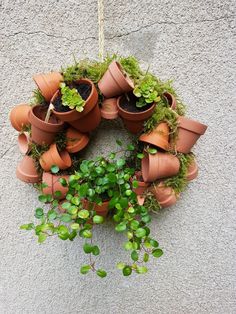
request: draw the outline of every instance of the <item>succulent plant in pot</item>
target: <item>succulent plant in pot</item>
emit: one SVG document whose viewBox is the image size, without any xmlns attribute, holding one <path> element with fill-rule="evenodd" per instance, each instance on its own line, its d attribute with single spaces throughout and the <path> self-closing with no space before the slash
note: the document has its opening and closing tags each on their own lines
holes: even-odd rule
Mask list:
<svg viewBox="0 0 236 314">
<path fill-rule="evenodd" d="M 85 133 L 91 131 L 97 127 L 100 123 L 101 117 L 100 111 L 98 105 L 98 95 L 97 91 L 93 82 L 87 79 L 81 79 L 71 83 L 69 87 L 65 83 L 61 83 L 60 88 L 54 95 L 51 101 L 54 108 L 53 112 L 60 120 L 65 121 L 69 123 L 75 128 L 80 131 Z"/>
</svg>

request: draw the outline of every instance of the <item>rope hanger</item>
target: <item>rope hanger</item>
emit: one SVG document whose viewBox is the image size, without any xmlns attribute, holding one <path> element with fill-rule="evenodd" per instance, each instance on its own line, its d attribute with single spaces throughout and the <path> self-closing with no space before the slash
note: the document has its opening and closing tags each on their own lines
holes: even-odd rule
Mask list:
<svg viewBox="0 0 236 314">
<path fill-rule="evenodd" d="M 102 62 L 104 58 L 104 0 L 98 0 L 98 31 L 99 49 L 99 56 Z"/>
</svg>

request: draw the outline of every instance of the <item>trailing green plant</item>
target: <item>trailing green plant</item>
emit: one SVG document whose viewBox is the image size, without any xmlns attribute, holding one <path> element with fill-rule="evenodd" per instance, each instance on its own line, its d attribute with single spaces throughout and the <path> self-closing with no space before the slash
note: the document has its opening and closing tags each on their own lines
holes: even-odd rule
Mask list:
<svg viewBox="0 0 236 314">
<path fill-rule="evenodd" d="M 34 91 L 33 89 L 33 96 L 30 101 L 30 104 L 33 105 L 45 105 L 47 103 L 44 97 L 39 89 L 35 89 Z"/>
<path fill-rule="evenodd" d="M 76 88 L 72 88 L 68 87 L 65 83 L 61 83 L 60 85 L 61 93 L 61 98 L 63 106 L 67 106 L 71 109 L 75 109 L 79 112 L 81 112 L 84 110 L 85 102 L 79 93 Z"/>
<path fill-rule="evenodd" d="M 80 270 L 83 275 L 91 271 L 104 278 L 107 274 L 105 270 L 96 267 L 94 257 L 100 254 L 100 250 L 99 246 L 93 243 L 93 230 L 96 224 L 101 224 L 105 219 L 94 211 L 94 204 L 101 205 L 105 200 L 109 201 L 109 210 L 115 223 L 115 230 L 121 233 L 125 233 L 127 239 L 124 245 L 124 249 L 129 252 L 131 259 L 130 263 L 124 262 L 120 262 L 116 265 L 122 272 L 124 276 L 129 276 L 132 272 L 142 274 L 148 271 L 146 264 L 151 256 L 158 258 L 163 254 L 158 243 L 150 234 L 150 230 L 148 226 L 151 220 L 149 209 L 144 206 L 140 206 L 137 202 L 137 197 L 133 190 L 139 183 L 135 180 L 130 180 L 134 173 L 135 169 L 127 166 L 127 160 L 124 158 L 117 158 L 116 153 L 111 153 L 109 158 L 98 157 L 94 160 L 83 160 L 80 165 L 75 174 L 71 175 L 68 182 L 64 179 L 60 179 L 61 184 L 68 187 L 68 191 L 65 202 L 60 206 L 63 208 L 63 213 L 58 210 L 59 203 L 50 195 L 40 194 L 38 198 L 45 206 L 37 207 L 35 211 L 35 216 L 40 223 L 31 223 L 22 225 L 20 229 L 33 230 L 38 238 L 38 242 L 42 243 L 49 237 L 56 236 L 62 240 L 73 240 L 77 235 L 85 240 L 83 247 L 84 253 L 89 255 L 89 260 L 88 264 L 82 266 Z M 84 200 L 87 200 L 91 206 L 84 206 Z M 133 146 L 129 146 L 129 151 L 133 151 Z"/>
<path fill-rule="evenodd" d="M 193 161 L 194 160 L 194 156 L 193 153 L 186 154 L 180 153 L 176 155 L 177 156 L 180 162 L 180 166 L 179 173 L 176 175 L 172 177 L 165 180 L 164 182 L 165 186 L 170 187 L 178 194 L 184 191 L 186 187 L 188 182 L 187 179 L 187 175 L 188 169 L 190 165 Z"/>
</svg>

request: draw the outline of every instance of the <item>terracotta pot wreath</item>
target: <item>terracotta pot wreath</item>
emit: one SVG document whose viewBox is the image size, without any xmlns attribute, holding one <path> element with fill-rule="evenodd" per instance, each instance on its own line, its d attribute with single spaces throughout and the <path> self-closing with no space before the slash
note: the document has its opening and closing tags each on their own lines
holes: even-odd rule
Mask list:
<svg viewBox="0 0 236 314">
<path fill-rule="evenodd" d="M 42 243 L 50 236 L 56 236 L 63 240 L 73 240 L 78 236 L 84 238 L 83 251 L 90 256 L 88 264 L 82 265 L 80 270 L 83 275 L 92 271 L 104 278 L 107 274 L 105 270 L 97 267 L 94 258 L 100 254 L 100 248 L 92 241 L 94 225 L 102 223 L 109 215 L 114 220 L 115 230 L 126 234 L 127 239 L 124 245 L 125 250 L 130 251 L 131 262 L 118 262 L 117 266 L 126 277 L 133 273 L 142 274 L 148 271 L 146 264 L 151 256 L 157 258 L 164 254 L 158 243 L 153 237 L 148 226 L 152 218 L 151 212 L 156 212 L 163 208 L 174 205 L 189 182 L 197 177 L 198 168 L 192 148 L 200 137 L 206 131 L 207 126 L 184 116 L 184 107 L 169 81 L 164 82 L 148 71 L 143 71 L 134 57 L 121 57 L 114 55 L 101 62 L 97 61 L 83 60 L 65 68 L 60 72 L 34 75 L 34 80 L 39 88 L 35 90 L 31 104 L 19 104 L 11 110 L 10 119 L 12 126 L 19 132 L 18 139 L 19 148 L 24 157 L 17 167 L 16 174 L 21 181 L 35 184 L 39 191 L 39 200 L 43 205 L 35 209 L 35 217 L 38 221 L 22 225 L 20 229 L 33 230 L 38 238 L 38 242 Z M 103 119 L 113 120 L 121 118 L 127 131 L 134 134 L 134 141 L 126 146 L 118 138 L 116 141 L 119 148 L 117 152 L 110 152 L 109 156 L 98 156 L 94 161 L 82 158 L 82 152 L 89 143 L 91 131 L 95 130 Z"/>
</svg>

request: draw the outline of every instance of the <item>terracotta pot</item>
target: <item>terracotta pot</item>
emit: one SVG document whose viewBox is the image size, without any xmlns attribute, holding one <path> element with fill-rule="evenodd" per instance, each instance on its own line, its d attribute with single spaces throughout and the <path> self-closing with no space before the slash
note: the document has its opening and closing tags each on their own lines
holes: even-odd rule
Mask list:
<svg viewBox="0 0 236 314">
<path fill-rule="evenodd" d="M 144 142 L 161 148 L 165 150 L 168 150 L 169 148 L 169 128 L 167 124 L 168 123 L 162 122 L 152 131 L 150 133 L 142 134 L 139 138 L 139 140 Z"/>
<path fill-rule="evenodd" d="M 137 200 L 138 204 L 142 206 L 143 205 L 145 201 L 145 197 L 141 195 L 137 195 Z"/>
<path fill-rule="evenodd" d="M 97 214 L 101 216 L 106 217 L 108 213 L 109 209 L 109 201 L 106 201 L 101 204 L 103 205 L 99 205 L 95 203 L 93 203 L 85 199 L 83 199 L 82 202 L 84 209 L 92 210 L 96 211 Z"/>
<path fill-rule="evenodd" d="M 16 106 L 10 111 L 10 113 L 9 118 L 12 126 L 18 131 L 21 131 L 24 126 L 30 125 L 28 114 L 31 109 L 31 106 L 27 104 L 20 104 Z"/>
<path fill-rule="evenodd" d="M 198 175 L 198 166 L 195 160 L 196 159 L 194 159 L 191 164 L 190 163 L 187 173 L 187 177 L 185 178 L 189 181 L 194 180 Z"/>
<path fill-rule="evenodd" d="M 20 133 L 18 136 L 18 146 L 21 153 L 24 154 L 24 155 L 28 153 L 30 149 L 29 145 L 30 143 L 30 138 L 28 133 L 24 132 L 25 133 Z"/>
<path fill-rule="evenodd" d="M 67 180 L 68 182 L 69 176 L 70 175 L 59 176 L 61 175 L 54 175 L 48 172 L 44 172 L 42 178 L 42 182 L 47 184 L 47 187 L 43 188 L 43 193 L 52 195 L 53 197 L 60 200 L 65 199 L 66 195 L 68 191 L 68 187 L 63 187 L 59 181 L 60 178 L 63 178 Z M 56 191 L 60 191 L 61 192 L 61 196 L 60 197 L 56 197 L 55 194 Z"/>
<path fill-rule="evenodd" d="M 176 99 L 171 93 L 167 92 L 166 92 L 163 94 L 167 100 L 168 103 L 170 108 L 174 110 L 176 109 L 176 104 L 177 106 Z"/>
<path fill-rule="evenodd" d="M 117 61 L 113 61 L 109 66 L 107 71 L 105 73 L 101 80 L 98 82 L 98 86 L 103 95 L 107 98 L 111 98 L 115 96 L 118 96 L 133 90 L 134 88 L 134 84 L 132 80 L 126 75 L 121 66 Z"/>
<path fill-rule="evenodd" d="M 144 111 L 138 112 L 134 112 L 136 113 L 125 111 L 125 110 L 121 108 L 120 103 L 124 98 L 126 96 L 122 96 L 117 99 L 118 112 L 120 116 L 121 116 L 126 127 L 131 133 L 136 134 L 141 131 L 142 131 L 144 122 L 151 116 L 155 108 L 155 104 L 154 104 L 148 109 Z"/>
<path fill-rule="evenodd" d="M 40 177 L 38 173 L 36 168 L 35 163 L 32 157 L 28 156 L 24 156 L 20 163 L 18 165 L 16 171 L 16 177 L 22 181 L 29 183 L 36 183 L 40 181 Z"/>
<path fill-rule="evenodd" d="M 103 103 L 102 101 L 101 112 L 101 116 L 105 119 L 112 120 L 117 118 L 118 116 L 117 99 L 118 98 L 107 98 L 109 99 L 104 99 Z"/>
<path fill-rule="evenodd" d="M 56 165 L 62 170 L 66 169 L 70 167 L 72 163 L 71 158 L 69 154 L 66 150 L 59 152 L 55 143 L 50 146 L 49 150 L 42 154 L 42 155 L 39 160 L 41 167 L 46 171 L 50 171 L 51 167 L 54 165 Z"/>
<path fill-rule="evenodd" d="M 81 132 L 85 133 L 94 130 L 99 124 L 101 120 L 101 115 L 98 104 L 98 94 L 95 86 L 91 80 L 85 79 L 80 79 L 74 83 L 80 84 L 81 83 L 87 84 L 91 86 L 91 92 L 88 98 L 86 99 L 84 109 L 82 112 L 79 112 L 75 109 L 65 112 L 59 112 L 53 109 L 53 112 L 60 120 L 68 122 L 75 128 Z M 60 94 L 60 91 L 57 91 L 52 98 L 51 102 L 53 103 Z"/>
<path fill-rule="evenodd" d="M 207 126 L 198 122 L 194 120 L 189 119 L 183 116 L 179 116 L 178 119 L 178 137 L 176 143 L 176 150 L 179 152 L 185 153 L 189 153 L 194 145 L 196 143 L 200 136 L 204 134 L 207 128 Z"/>
<path fill-rule="evenodd" d="M 159 179 L 176 175 L 179 171 L 180 165 L 179 159 L 175 156 L 171 154 L 159 152 L 155 154 L 148 154 L 146 153 L 144 158 L 143 158 L 141 163 L 142 165 L 142 176 L 144 180 L 144 182 L 153 182 Z"/>
<path fill-rule="evenodd" d="M 32 107 L 30 111 L 29 112 L 29 120 L 32 126 L 31 130 L 32 134 L 32 141 L 40 145 L 45 144 L 51 144 L 54 140 L 57 133 L 63 129 L 64 125 L 64 123 L 56 118 L 52 113 L 49 120 L 49 122 L 45 122 L 44 120 L 46 115 L 47 109 L 47 107 L 41 105 L 37 105 L 37 106 Z"/>
<path fill-rule="evenodd" d="M 138 186 L 137 188 L 133 188 L 133 190 L 137 195 L 141 195 L 144 194 L 144 193 L 150 185 L 151 184 L 143 181 L 143 180 L 141 171 L 137 171 L 135 174 L 134 178 L 132 178 L 131 183 L 133 180 L 137 180 L 138 182 Z"/>
<path fill-rule="evenodd" d="M 33 76 L 33 79 L 44 97 L 48 103 L 50 101 L 52 97 L 58 89 L 60 84 L 63 80 L 63 79 L 62 75 L 58 72 L 50 72 L 52 73 L 42 74 L 38 74 Z"/>
<path fill-rule="evenodd" d="M 159 203 L 162 208 L 170 207 L 176 203 L 179 196 L 175 194 L 174 190 L 170 187 L 166 187 L 163 182 L 161 182 L 158 184 L 153 186 L 150 190 L 154 195 L 156 199 Z"/>
<path fill-rule="evenodd" d="M 89 136 L 86 134 L 84 134 L 73 128 L 68 128 L 66 132 L 66 136 L 67 140 L 66 150 L 70 153 L 75 153 L 81 150 L 86 147 L 89 141 Z"/>
</svg>

